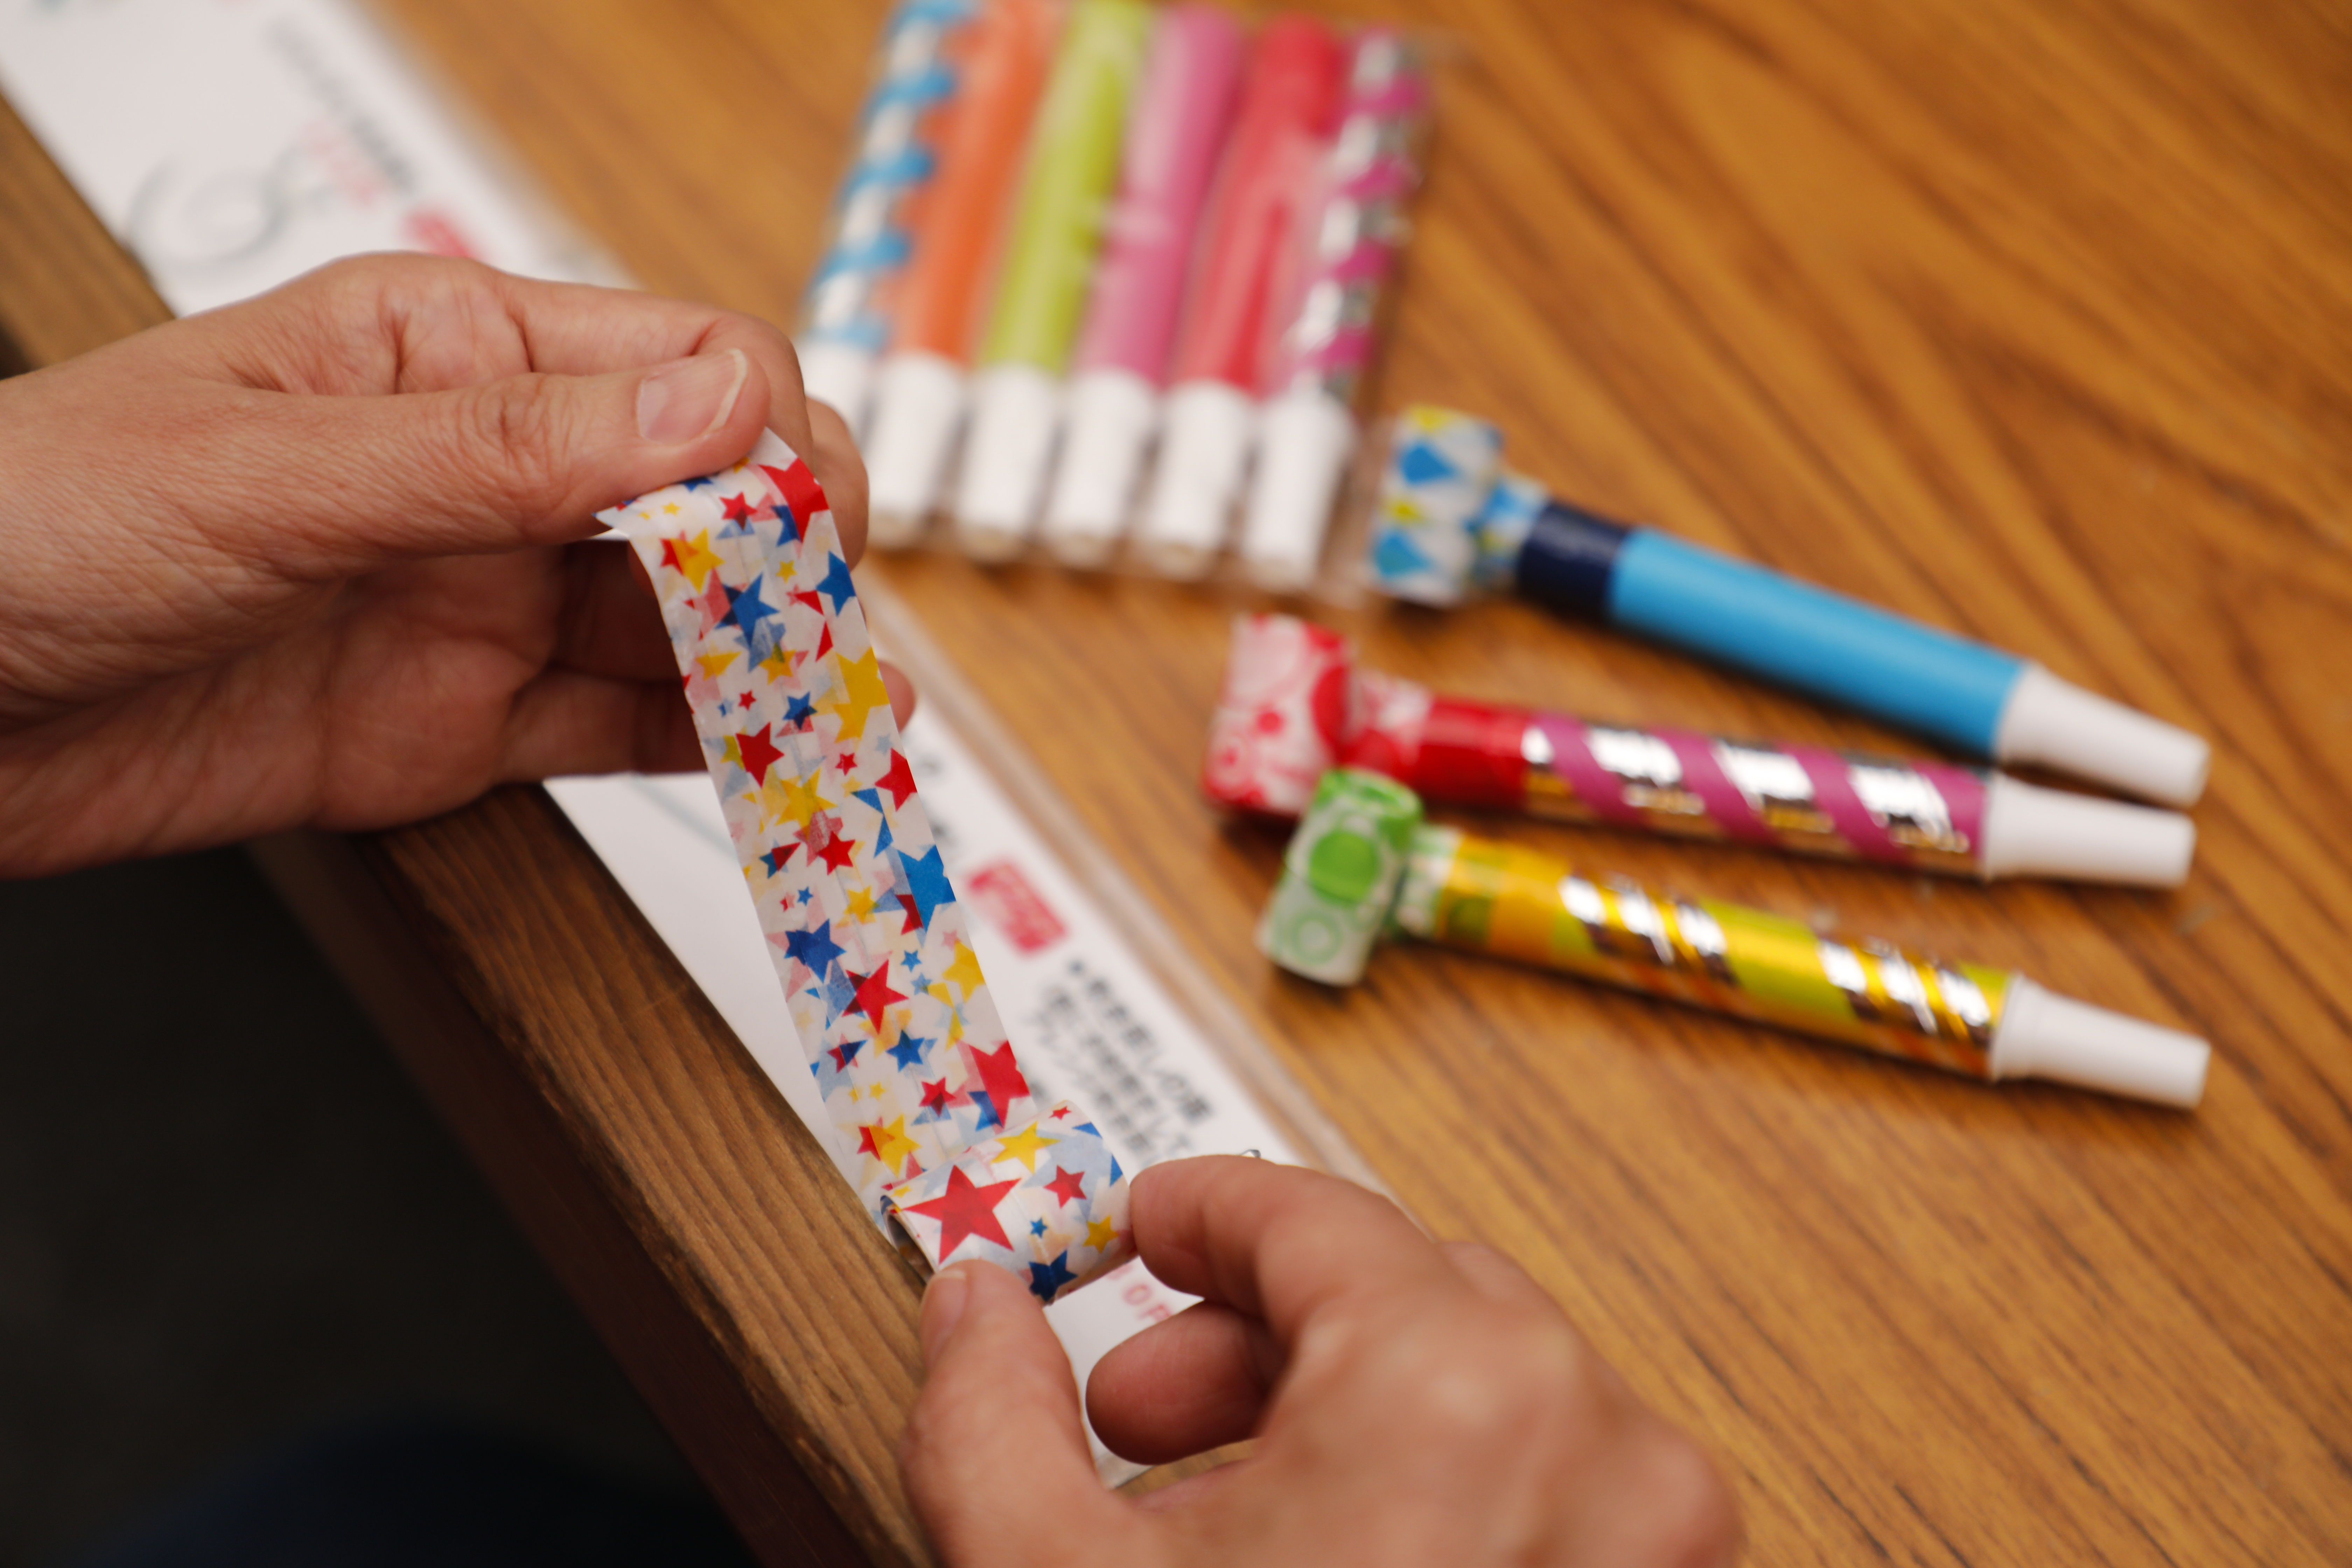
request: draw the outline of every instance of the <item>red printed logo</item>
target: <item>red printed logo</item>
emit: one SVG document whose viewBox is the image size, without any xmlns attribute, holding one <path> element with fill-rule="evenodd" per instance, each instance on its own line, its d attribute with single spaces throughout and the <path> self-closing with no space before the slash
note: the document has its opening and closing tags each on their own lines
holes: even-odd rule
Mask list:
<svg viewBox="0 0 2352 1568">
<path fill-rule="evenodd" d="M 975 871 L 966 880 L 970 897 L 978 903 L 982 919 L 1006 934 L 1020 952 L 1031 955 L 1052 946 L 1067 934 L 1065 927 L 1012 861 L 996 861 Z"/>
</svg>

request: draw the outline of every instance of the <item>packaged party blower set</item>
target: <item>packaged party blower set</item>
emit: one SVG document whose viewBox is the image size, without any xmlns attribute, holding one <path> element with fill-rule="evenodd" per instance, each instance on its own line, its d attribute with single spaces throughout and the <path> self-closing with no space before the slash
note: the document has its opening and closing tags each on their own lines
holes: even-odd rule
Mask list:
<svg viewBox="0 0 2352 1568">
<path fill-rule="evenodd" d="M 1432 104 L 1426 42 L 1395 30 L 1283 15 L 1255 25 L 1220 6 L 1117 0 L 913 0 L 889 22 L 798 339 L 811 394 L 837 406 L 860 435 L 870 477 L 874 542 L 887 547 L 934 538 L 994 561 L 1040 547 L 1075 565 L 1120 564 L 1186 579 L 1234 565 L 1265 587 L 1296 591 L 1316 577 L 1331 514 L 1358 442 L 1358 396 L 1375 350 L 1383 300 L 1407 236 L 1405 208 L 1420 181 Z"/>
</svg>

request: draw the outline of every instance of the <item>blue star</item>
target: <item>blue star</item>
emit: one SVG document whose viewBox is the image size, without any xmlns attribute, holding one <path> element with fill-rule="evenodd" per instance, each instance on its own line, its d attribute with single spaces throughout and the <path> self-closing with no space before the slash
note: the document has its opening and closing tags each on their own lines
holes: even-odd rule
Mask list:
<svg viewBox="0 0 2352 1568">
<path fill-rule="evenodd" d="M 814 889 L 803 888 L 796 896 L 795 902 L 799 905 L 804 907 L 814 900 Z"/>
<path fill-rule="evenodd" d="M 1050 1302 L 1062 1288 L 1073 1282 L 1076 1277 L 1066 1268 L 1066 1249 L 1049 1263 L 1030 1265 L 1030 1289 L 1042 1300 Z"/>
<path fill-rule="evenodd" d="M 786 938 L 786 950 L 792 957 L 805 964 L 819 976 L 825 975 L 835 959 L 846 951 L 832 938 L 829 921 L 808 930 L 788 932 Z"/>
<path fill-rule="evenodd" d="M 866 1042 L 862 1040 L 853 1039 L 840 1046 L 829 1048 L 836 1071 L 845 1071 L 855 1060 Z"/>
<path fill-rule="evenodd" d="M 823 997 L 828 1027 L 850 1006 L 856 996 L 856 984 L 848 979 L 845 966 L 835 965 L 830 971 L 824 986 Z"/>
<path fill-rule="evenodd" d="M 1045 1235 L 1047 1227 L 1045 1220 L 1041 1218 L 1033 1221 L 1031 1226 L 1032 1234 L 1040 1237 Z"/>
<path fill-rule="evenodd" d="M 879 833 L 873 853 L 877 857 L 892 847 L 894 842 L 891 833 L 889 820 L 886 814 L 879 824 Z"/>
<path fill-rule="evenodd" d="M 682 480 L 684 489 L 690 493 L 706 487 L 715 487 L 715 481 L 710 476 L 701 476 Z"/>
<path fill-rule="evenodd" d="M 733 625 L 743 634 L 748 647 L 756 644 L 756 631 L 761 621 L 777 616 L 779 612 L 761 598 L 764 577 L 755 577 L 741 590 L 727 589 L 730 604 L 728 612 L 720 618 L 721 624 Z"/>
<path fill-rule="evenodd" d="M 771 849 L 758 858 L 767 866 L 771 874 L 781 874 L 793 852 L 802 847 L 797 843 Z M 802 901 L 805 901 L 808 889 L 802 889 Z M 796 936 L 804 933 L 793 933 Z"/>
<path fill-rule="evenodd" d="M 838 614 L 842 605 L 854 595 L 854 585 L 845 559 L 836 553 L 829 556 L 829 566 L 825 578 L 816 585 L 815 592 L 821 595 L 831 595 L 835 600 L 835 613 Z"/>
<path fill-rule="evenodd" d="M 919 922 L 927 928 L 930 925 L 934 910 L 940 905 L 955 901 L 955 894 L 945 871 L 939 849 L 935 845 L 919 859 L 909 859 L 901 849 L 896 859 L 906 875 L 907 892 L 915 900 Z"/>
<path fill-rule="evenodd" d="M 796 729 L 803 727 L 812 720 L 814 709 L 813 700 L 804 694 L 789 699 L 785 719 L 787 723 Z"/>
<path fill-rule="evenodd" d="M 975 1124 L 975 1131 L 983 1131 L 992 1127 L 1000 1127 L 1003 1124 L 990 1095 L 983 1089 L 973 1089 L 970 1091 L 971 1100 L 980 1112 L 980 1116 Z"/>
<path fill-rule="evenodd" d="M 853 792 L 853 797 L 878 813 L 882 810 L 878 788 L 870 787 Z"/>
<path fill-rule="evenodd" d="M 898 1044 L 890 1047 L 888 1051 L 902 1071 L 919 1070 L 924 1064 L 925 1054 L 932 1041 L 919 1038 L 908 1033 L 902 1035 Z"/>
</svg>

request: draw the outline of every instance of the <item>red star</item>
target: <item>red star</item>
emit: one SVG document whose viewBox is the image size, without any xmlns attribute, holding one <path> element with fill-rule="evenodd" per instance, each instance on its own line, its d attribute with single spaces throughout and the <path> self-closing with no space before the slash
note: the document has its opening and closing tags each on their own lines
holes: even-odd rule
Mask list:
<svg viewBox="0 0 2352 1568">
<path fill-rule="evenodd" d="M 740 694 L 736 700 L 739 707 L 748 710 L 755 705 L 756 698 L 754 692 L 747 689 Z"/>
<path fill-rule="evenodd" d="M 815 592 L 790 591 L 788 596 L 793 600 L 822 614 L 824 609 L 822 597 Z"/>
<path fill-rule="evenodd" d="M 1055 1177 L 1046 1184 L 1047 1189 L 1055 1194 L 1061 1205 L 1066 1205 L 1072 1201 L 1084 1201 L 1083 1175 L 1057 1166 Z"/>
<path fill-rule="evenodd" d="M 859 976 L 845 968 L 845 972 L 856 986 L 855 1006 L 866 1015 L 877 1036 L 882 1026 L 884 1011 L 891 1004 L 907 1000 L 907 995 L 890 990 L 888 984 L 888 963 L 887 960 L 868 975 Z M 1004 1051 L 1009 1059 L 1010 1048 L 1008 1044 Z"/>
<path fill-rule="evenodd" d="M 1010 1109 L 1014 1100 L 1029 1094 L 1031 1090 L 1014 1060 L 1013 1048 L 1009 1042 L 993 1051 L 972 1050 L 972 1058 L 982 1081 L 982 1085 L 1003 1126 L 1011 1127 Z"/>
<path fill-rule="evenodd" d="M 946 1191 L 940 1197 L 907 1207 L 906 1212 L 939 1220 L 942 1228 L 938 1254 L 943 1263 L 950 1258 L 967 1237 L 975 1235 L 1009 1249 L 1010 1242 L 993 1213 L 1003 1194 L 1019 1185 L 1019 1177 L 982 1186 L 971 1182 L 961 1166 L 950 1167 Z"/>
<path fill-rule="evenodd" d="M 830 619 L 823 625 L 820 642 L 814 656 L 820 658 L 833 649 L 833 644 Z"/>
<path fill-rule="evenodd" d="M 950 1099 L 944 1078 L 939 1080 L 923 1082 L 921 1102 L 924 1110 L 943 1115 L 948 1110 Z"/>
<path fill-rule="evenodd" d="M 1066 1119 L 1071 1113 L 1071 1107 L 1065 1105 L 1056 1108 L 1049 1116 L 1047 1120 L 1061 1121 Z"/>
<path fill-rule="evenodd" d="M 852 863 L 856 842 L 849 837 L 839 832 L 836 825 L 827 819 L 829 830 L 824 841 L 814 848 L 814 855 L 831 869 L 837 872 Z"/>
<path fill-rule="evenodd" d="M 746 495 L 740 494 L 733 498 L 727 499 L 722 502 L 726 520 L 731 522 L 747 522 L 765 508 L 750 502 Z"/>
<path fill-rule="evenodd" d="M 763 785 L 768 768 L 783 755 L 781 750 L 774 745 L 771 738 L 772 726 L 764 724 L 756 731 L 739 735 L 739 748 L 744 767 Z M 744 699 L 744 706 L 750 707 L 750 693 Z"/>
<path fill-rule="evenodd" d="M 896 896 L 905 912 L 901 934 L 920 929 L 921 922 L 919 904 L 910 894 L 901 893 Z"/>
<path fill-rule="evenodd" d="M 916 784 L 907 759 L 901 752 L 893 750 L 891 766 L 885 775 L 875 783 L 875 787 L 891 792 L 894 805 L 903 807 L 906 798 L 916 792 Z"/>
<path fill-rule="evenodd" d="M 663 561 L 665 565 L 684 572 L 684 565 L 680 554 L 680 547 L 684 541 L 666 538 L 662 542 Z"/>
<path fill-rule="evenodd" d="M 761 470 L 776 487 L 804 531 L 805 521 L 826 509 L 828 502 L 818 481 L 803 461 L 796 458 L 789 467 L 782 470 L 761 464 Z"/>
<path fill-rule="evenodd" d="M 727 616 L 730 606 L 725 585 L 719 573 L 713 572 L 703 593 L 688 600 L 702 612 L 702 622 L 698 635 L 705 636 Z"/>
</svg>

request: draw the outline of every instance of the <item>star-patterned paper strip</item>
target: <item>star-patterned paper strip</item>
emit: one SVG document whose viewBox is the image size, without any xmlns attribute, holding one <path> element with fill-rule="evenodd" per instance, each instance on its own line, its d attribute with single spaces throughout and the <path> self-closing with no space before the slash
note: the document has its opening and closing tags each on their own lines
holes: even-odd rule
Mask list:
<svg viewBox="0 0 2352 1568">
<path fill-rule="evenodd" d="M 1126 1182 L 1095 1126 L 1069 1105 L 1041 1102 L 1030 1087 L 997 1014 L 912 776 L 831 512 L 814 474 L 777 437 L 766 432 L 747 462 L 635 499 L 599 516 L 631 542 L 654 581 L 709 767 L 803 1047 L 844 1150 L 855 1152 L 859 1194 L 881 1225 L 896 1217 L 935 1267 L 976 1257 L 1012 1269 L 1046 1300 L 1127 1256 Z"/>
</svg>

